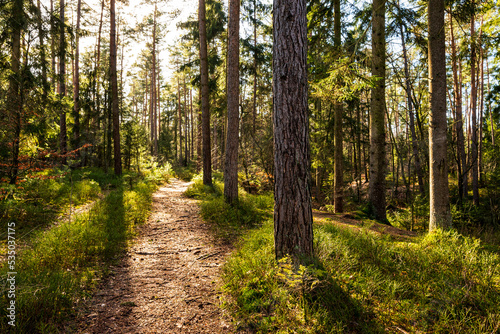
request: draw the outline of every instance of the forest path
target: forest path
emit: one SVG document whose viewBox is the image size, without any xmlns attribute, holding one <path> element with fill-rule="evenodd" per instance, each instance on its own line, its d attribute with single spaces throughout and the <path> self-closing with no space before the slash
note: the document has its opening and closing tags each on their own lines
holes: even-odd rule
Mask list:
<svg viewBox="0 0 500 334">
<path fill-rule="evenodd" d="M 182 195 L 190 184 L 176 179 L 171 179 L 170 183 L 160 188 L 153 196 L 153 207 L 148 223 L 140 227 L 138 236 L 118 265 L 111 267 L 111 272 L 104 280 L 78 324 L 78 333 L 219 333 L 232 332 L 230 321 L 222 312 L 219 306 L 220 294 L 217 289 L 220 283 L 219 267 L 224 261 L 231 249 L 228 245 L 219 243 L 212 238 L 209 228 L 199 216 L 199 208 L 196 201 Z"/>
</svg>

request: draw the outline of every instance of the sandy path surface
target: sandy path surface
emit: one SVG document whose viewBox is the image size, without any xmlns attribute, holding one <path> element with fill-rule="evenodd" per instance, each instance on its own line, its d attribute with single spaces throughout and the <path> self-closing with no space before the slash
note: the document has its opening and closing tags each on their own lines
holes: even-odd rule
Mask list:
<svg viewBox="0 0 500 334">
<path fill-rule="evenodd" d="M 173 178 L 170 183 L 161 188 L 154 194 L 152 213 L 148 222 L 140 228 L 138 237 L 118 265 L 111 268 L 111 274 L 103 281 L 78 325 L 80 333 L 228 333 L 234 331 L 228 318 L 223 313 L 219 306 L 220 294 L 217 289 L 220 284 L 219 269 L 230 250 L 229 246 L 214 241 L 210 234 L 209 227 L 205 225 L 199 216 L 199 208 L 195 200 L 187 198 L 182 194 L 190 184 Z"/>
</svg>

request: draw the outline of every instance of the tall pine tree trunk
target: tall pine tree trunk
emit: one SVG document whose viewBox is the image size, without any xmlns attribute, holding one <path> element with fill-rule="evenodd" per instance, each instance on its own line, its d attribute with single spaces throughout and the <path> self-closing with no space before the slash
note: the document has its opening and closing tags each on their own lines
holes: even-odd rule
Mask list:
<svg viewBox="0 0 500 334">
<path fill-rule="evenodd" d="M 308 107 L 307 96 L 308 83 L 307 78 L 307 35 L 306 0 L 274 0 L 273 35 L 273 117 L 274 131 L 275 183 L 274 226 L 275 254 L 278 259 L 288 255 L 292 256 L 296 262 L 313 255 L 313 239 L 311 197 L 309 186 L 310 176 L 309 170 L 310 166 Z"/>
<path fill-rule="evenodd" d="M 337 214 L 343 212 L 343 144 L 342 129 L 343 107 L 343 101 L 336 101 L 334 105 L 334 210 Z M 335 0 L 334 3 L 334 42 L 337 56 L 340 60 L 341 54 L 341 23 L 340 0 Z M 340 87 L 341 83 L 339 80 L 338 84 Z"/>
<path fill-rule="evenodd" d="M 373 0 L 372 29 L 372 48 L 373 52 L 372 67 L 372 74 L 376 79 L 375 86 L 372 90 L 370 120 L 370 172 L 369 195 L 369 201 L 376 218 L 382 221 L 386 221 L 385 176 L 386 172 L 385 141 L 385 60 L 385 0 Z"/>
<path fill-rule="evenodd" d="M 199 30 L 200 52 L 200 71 L 201 76 L 200 80 L 201 86 L 201 97 L 202 119 L 203 154 L 203 184 L 208 185 L 212 185 L 212 176 L 210 134 L 210 119 L 209 98 L 208 75 L 208 61 L 207 46 L 206 23 L 206 15 L 205 0 L 199 0 Z"/>
<path fill-rule="evenodd" d="M 430 215 L 429 230 L 431 231 L 437 228 L 448 229 L 451 225 L 451 220 L 449 200 L 448 178 L 447 155 L 447 130 L 446 107 L 446 69 L 445 46 L 444 11 L 444 0 L 429 0 L 428 5 L 428 17 L 429 37 L 428 44 L 429 56 L 430 100 L 429 141 L 430 167 Z"/>
<path fill-rule="evenodd" d="M 121 157 L 120 136 L 119 129 L 120 125 L 119 118 L 119 100 L 117 78 L 117 69 L 116 38 L 115 15 L 115 0 L 110 0 L 110 65 L 111 87 L 111 104 L 113 125 L 114 169 L 114 173 L 119 176 L 122 174 Z"/>
<path fill-rule="evenodd" d="M 224 195 L 226 202 L 233 204 L 238 202 L 238 153 L 239 131 L 239 30 L 240 0 L 230 0 L 229 5 L 228 43 L 227 68 L 227 120 L 226 143 L 225 156 L 224 179 Z"/>
</svg>

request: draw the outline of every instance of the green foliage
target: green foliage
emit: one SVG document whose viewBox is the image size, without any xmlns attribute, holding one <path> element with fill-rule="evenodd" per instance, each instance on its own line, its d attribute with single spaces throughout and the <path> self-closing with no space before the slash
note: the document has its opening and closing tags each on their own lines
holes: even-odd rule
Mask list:
<svg viewBox="0 0 500 334">
<path fill-rule="evenodd" d="M 308 267 L 295 268 L 286 258 L 276 262 L 273 245 L 273 221 L 269 219 L 262 225 L 249 231 L 243 238 L 223 269 L 224 290 L 225 296 L 223 306 L 234 316 L 240 329 L 246 328 L 258 333 L 367 333 L 396 332 L 400 329 L 409 332 L 449 333 L 454 332 L 481 333 L 498 331 L 500 322 L 500 259 L 497 249 L 476 239 L 462 236 L 456 232 L 436 232 L 408 242 L 395 241 L 391 237 L 375 234 L 365 229 L 355 230 L 340 227 L 327 223 L 315 226 L 315 242 L 316 262 Z"/>
<path fill-rule="evenodd" d="M 223 274 L 225 299 L 223 305 L 235 318 L 240 328 L 248 328 L 258 333 L 336 333 L 383 332 L 372 323 L 370 314 L 362 312 L 359 304 L 343 291 L 319 262 L 311 266 L 295 268 L 289 258 L 283 258 L 277 263 L 275 259 L 273 239 L 273 227 L 272 220 L 268 220 L 261 227 L 250 231 L 242 240 L 239 248 L 229 259 L 223 270 Z"/>
<path fill-rule="evenodd" d="M 272 195 L 267 195 L 257 196 L 248 194 L 240 189 L 239 194 L 239 202 L 235 205 L 231 205 L 225 202 L 223 195 L 223 183 L 217 180 L 219 176 L 215 173 L 214 178 L 214 182 L 212 186 L 205 186 L 202 182 L 202 176 L 198 175 L 193 178 L 194 184 L 184 193 L 189 197 L 201 199 L 201 214 L 204 219 L 209 222 L 218 236 L 229 241 L 241 234 L 243 230 L 261 223 L 270 215 L 269 211 L 272 207 L 273 203 L 273 199 Z"/>
<path fill-rule="evenodd" d="M 196 169 L 194 164 L 188 164 L 188 166 L 175 166 L 173 169 L 175 173 L 176 177 L 177 177 L 185 181 L 189 181 L 192 180 L 196 173 Z"/>
<path fill-rule="evenodd" d="M 429 207 L 429 203 L 428 199 L 418 194 L 413 200 L 407 207 L 403 208 L 399 208 L 393 211 L 388 213 L 387 217 L 390 224 L 395 227 L 407 230 L 428 231 Z"/>
<path fill-rule="evenodd" d="M 118 187 L 93 205 L 89 211 L 75 215 L 71 221 L 63 222 L 48 229 L 35 231 L 29 240 L 28 246 L 18 250 L 16 261 L 16 292 L 16 330 L 20 333 L 54 332 L 59 324 L 72 314 L 74 303 L 91 296 L 91 292 L 106 269 L 107 265 L 117 260 L 120 253 L 126 246 L 129 239 L 135 235 L 135 227 L 145 221 L 149 215 L 153 193 L 158 183 L 164 182 L 168 177 L 169 167 L 147 171 L 143 177 L 128 175 L 130 182 L 120 182 L 124 179 L 117 178 Z M 94 193 L 98 188 L 96 181 L 86 179 L 75 182 L 77 198 Z M 7 292 L 5 279 L 8 268 L 5 262 L 1 269 L 1 284 L 2 290 L 0 296 L 1 306 L 0 317 L 6 319 Z M 98 170 L 85 170 L 75 172 L 75 178 L 101 175 Z M 47 183 L 55 191 L 60 191 L 65 185 L 52 180 Z M 0 324 L 0 332 L 7 332 L 8 326 L 3 320 Z M 16 229 L 18 245 L 25 241 Z"/>
</svg>

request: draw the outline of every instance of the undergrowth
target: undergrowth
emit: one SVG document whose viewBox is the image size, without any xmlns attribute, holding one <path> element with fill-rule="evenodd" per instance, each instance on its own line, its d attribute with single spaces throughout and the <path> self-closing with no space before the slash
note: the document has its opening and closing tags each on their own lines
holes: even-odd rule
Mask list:
<svg viewBox="0 0 500 334">
<path fill-rule="evenodd" d="M 219 237 L 227 241 L 233 241 L 247 229 L 259 225 L 270 216 L 270 210 L 273 204 L 272 194 L 262 195 L 259 196 L 248 194 L 242 190 L 239 191 L 239 202 L 235 205 L 231 205 L 225 202 L 223 195 L 223 184 L 221 181 L 221 175 L 216 173 L 214 179 L 213 186 L 205 186 L 202 181 L 202 177 L 198 175 L 193 178 L 194 184 L 184 193 L 189 197 L 201 199 L 200 209 L 201 215 L 205 221 L 209 222 L 215 234 Z"/>
<path fill-rule="evenodd" d="M 488 245 L 478 239 L 463 236 L 454 231 L 440 231 L 403 242 L 395 240 L 387 235 L 380 235 L 365 229 L 357 230 L 337 226 L 327 221 L 314 225 L 315 241 L 315 259 L 312 265 L 296 268 L 286 257 L 278 263 L 275 259 L 273 239 L 272 202 L 266 206 L 269 214 L 263 214 L 257 224 L 248 224 L 263 208 L 258 205 L 259 197 L 240 194 L 246 209 L 232 208 L 223 202 L 220 182 L 213 187 L 204 187 L 198 180 L 188 192 L 192 196 L 202 198 L 203 215 L 216 229 L 225 228 L 244 231 L 237 243 L 237 250 L 232 254 L 223 268 L 223 306 L 234 318 L 237 328 L 258 333 L 419 333 L 497 333 L 500 329 L 500 258 Z"/>
<path fill-rule="evenodd" d="M 58 326 L 72 314 L 76 303 L 89 297 L 98 280 L 106 271 L 107 265 L 118 259 L 121 252 L 126 246 L 129 239 L 134 236 L 136 226 L 146 220 L 149 214 L 153 193 L 158 185 L 168 178 L 169 168 L 146 171 L 143 175 L 134 175 L 128 174 L 121 178 L 103 177 L 97 182 L 102 186 L 112 184 L 115 189 L 98 202 L 88 211 L 74 216 L 73 220 L 53 226 L 49 229 L 39 229 L 31 235 L 29 243 L 16 254 L 15 272 L 16 294 L 16 308 L 15 333 L 52 333 L 61 331 Z M 7 324 L 7 305 L 9 301 L 6 280 L 9 269 L 5 262 L 1 269 L 0 318 L 0 332 L 5 333 L 14 329 Z M 88 175 L 101 173 L 91 170 Z"/>
</svg>

